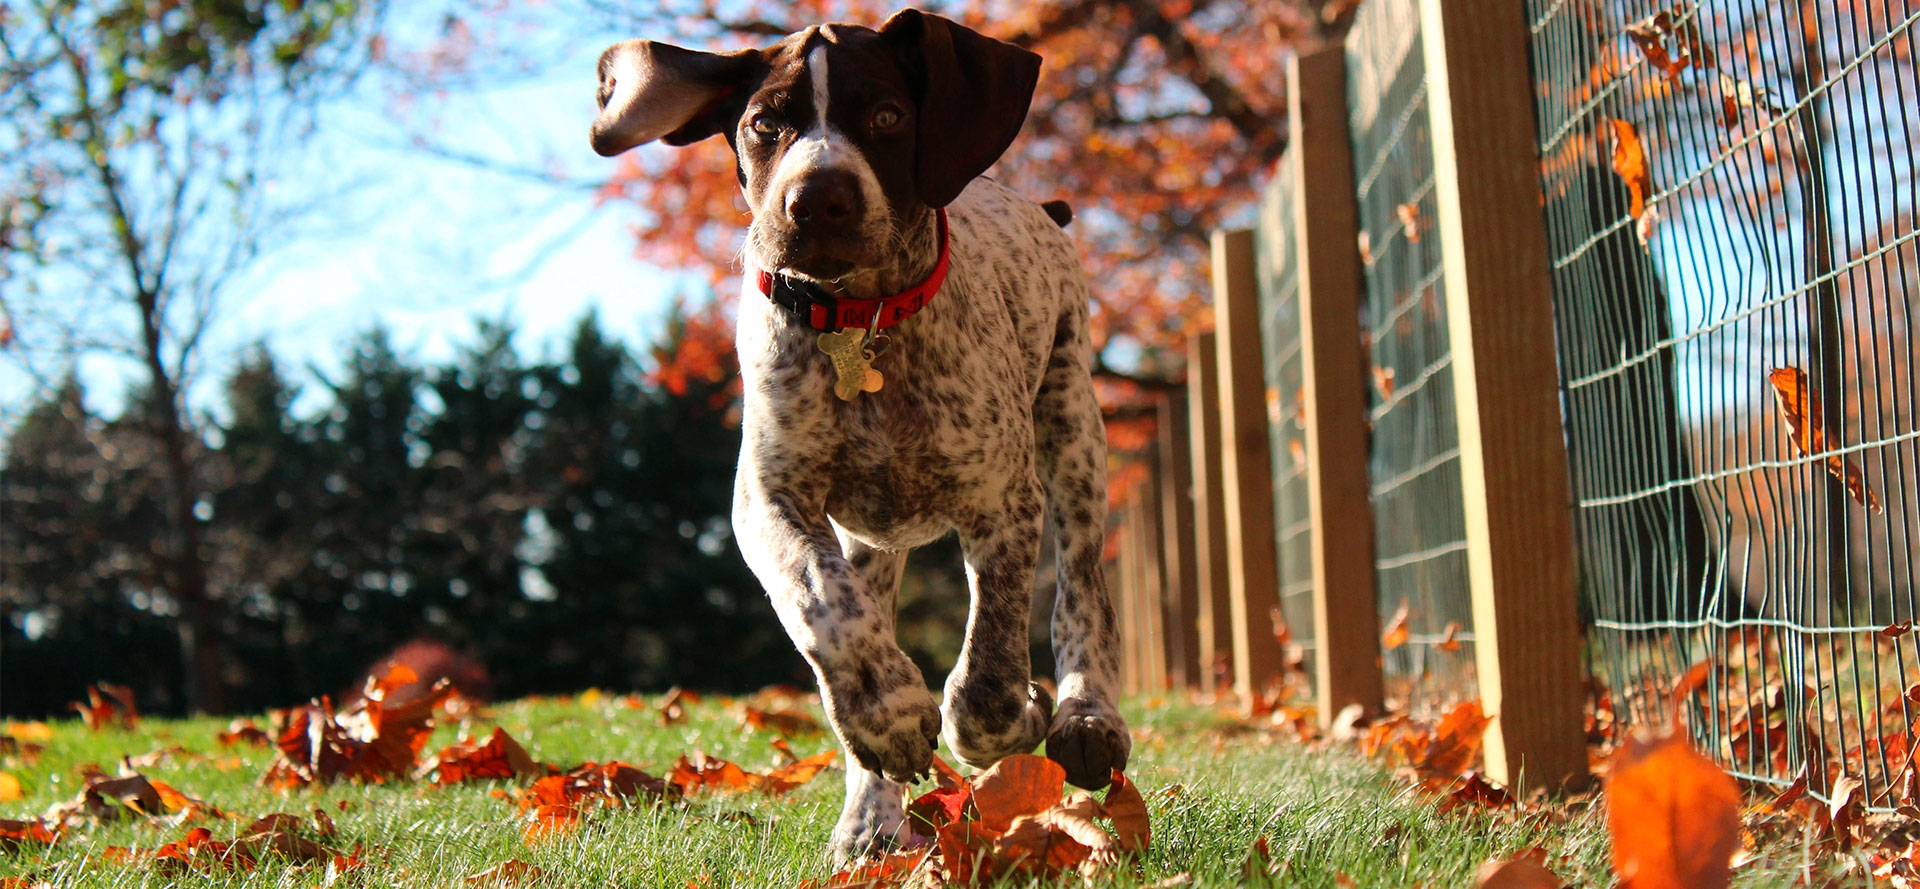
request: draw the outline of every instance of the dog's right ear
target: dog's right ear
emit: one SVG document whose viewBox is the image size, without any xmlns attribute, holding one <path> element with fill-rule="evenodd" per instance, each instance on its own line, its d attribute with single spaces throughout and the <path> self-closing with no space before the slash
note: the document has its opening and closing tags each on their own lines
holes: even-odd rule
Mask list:
<svg viewBox="0 0 1920 889">
<path fill-rule="evenodd" d="M 609 48 L 600 57 L 598 99 L 601 110 L 590 130 L 591 143 L 597 154 L 610 157 L 659 138 L 676 147 L 699 141 L 731 127 L 728 107 L 739 108 L 739 102 L 728 102 L 764 69 L 764 58 L 758 49 L 722 54 L 708 53 L 645 40 L 629 40 Z"/>
</svg>

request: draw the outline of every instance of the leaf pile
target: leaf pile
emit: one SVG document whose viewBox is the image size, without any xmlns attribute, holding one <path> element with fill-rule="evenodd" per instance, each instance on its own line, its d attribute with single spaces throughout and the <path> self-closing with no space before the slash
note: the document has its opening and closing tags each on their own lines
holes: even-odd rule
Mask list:
<svg viewBox="0 0 1920 889">
<path fill-rule="evenodd" d="M 829 886 L 979 885 L 1014 877 L 1029 879 L 1076 873 L 1087 879 L 1148 846 L 1152 830 L 1143 798 L 1127 778 L 1117 769 L 1104 799 L 1080 790 L 1063 799 L 1065 769 L 1044 756 L 1012 755 L 970 779 L 961 780 L 949 769 L 943 770 L 942 786 L 913 800 L 908 811 L 915 845 L 927 845 L 927 852 L 895 855 L 836 874 L 825 884 L 803 882 L 801 889 Z M 1101 822 L 1112 823 L 1111 832 Z"/>
<path fill-rule="evenodd" d="M 284 789 L 349 780 L 373 783 L 407 779 L 415 769 L 418 756 L 432 731 L 434 710 L 452 694 L 451 686 L 443 680 L 426 693 L 397 706 L 387 706 L 389 694 L 419 680 L 415 671 L 403 665 L 395 665 L 382 677 L 369 677 L 361 698 L 337 714 L 324 696 L 304 706 L 274 712 L 272 734 L 277 757 L 260 780 L 263 785 Z"/>
</svg>

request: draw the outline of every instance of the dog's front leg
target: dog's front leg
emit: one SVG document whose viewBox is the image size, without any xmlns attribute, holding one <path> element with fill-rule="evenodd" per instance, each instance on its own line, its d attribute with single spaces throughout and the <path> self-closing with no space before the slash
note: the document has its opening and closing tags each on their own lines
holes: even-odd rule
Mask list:
<svg viewBox="0 0 1920 889">
<path fill-rule="evenodd" d="M 1052 697 L 1030 681 L 1029 626 L 1033 579 L 1038 555 L 1045 496 L 1030 469 L 1026 481 L 1013 483 L 997 509 L 979 515 L 960 529 L 972 601 L 962 652 L 947 682 L 943 711 L 947 744 L 961 762 L 982 769 L 1010 754 L 1030 752 L 1045 738 L 1052 715 Z"/>
<path fill-rule="evenodd" d="M 824 511 L 824 492 L 769 490 L 755 474 L 751 459 L 742 461 L 733 516 L 736 536 L 748 565 L 766 589 L 779 619 L 798 649 L 816 673 L 829 721 L 854 762 L 895 782 L 907 783 L 930 768 L 940 728 L 940 711 L 919 670 L 899 648 L 895 637 L 891 589 L 880 595 L 843 554 Z"/>
</svg>

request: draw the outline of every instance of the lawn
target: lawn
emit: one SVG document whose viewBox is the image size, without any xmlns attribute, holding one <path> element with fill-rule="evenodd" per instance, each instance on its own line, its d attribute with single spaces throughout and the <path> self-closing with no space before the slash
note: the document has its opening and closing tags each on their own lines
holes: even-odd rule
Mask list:
<svg viewBox="0 0 1920 889">
<path fill-rule="evenodd" d="M 5 818 L 33 817 L 74 796 L 86 763 L 113 773 L 123 757 L 182 747 L 139 771 L 237 816 L 205 824 L 217 839 L 230 839 L 258 814 L 326 811 L 339 832 L 320 841 L 341 852 L 359 846 L 366 865 L 340 876 L 335 886 L 471 886 L 466 878 L 512 858 L 540 867 L 545 886 L 788 887 L 830 875 L 822 853 L 842 795 L 837 766 L 786 796 L 701 794 L 682 801 L 597 811 L 574 832 L 529 844 L 516 785 L 508 780 L 437 787 L 425 780 L 280 792 L 256 783 L 272 758 L 271 748 L 218 743 L 225 720 L 145 720 L 131 730 L 90 731 L 75 719 L 8 730 L 45 746 L 35 762 L 16 752 L 0 760 L 0 769 L 19 779 L 23 796 L 0 804 Z M 1471 887 L 1483 861 L 1536 845 L 1552 850 L 1552 868 L 1575 886 L 1609 886 L 1607 830 L 1601 808 L 1582 802 L 1525 812 L 1443 807 L 1345 746 L 1310 748 L 1195 704 L 1134 701 L 1127 711 L 1136 741 L 1128 773 L 1147 800 L 1154 837 L 1145 855 L 1099 874 L 1094 886 Z M 742 703 L 711 698 L 688 705 L 684 720 L 665 725 L 655 699 L 588 693 L 573 698 L 519 701 L 483 708 L 465 726 L 476 736 L 501 726 L 538 760 L 567 768 L 584 761 L 621 760 L 658 775 L 696 748 L 760 772 L 782 761 L 769 731 L 746 727 Z M 0 846 L 0 877 L 36 876 L 56 886 L 317 886 L 327 879 L 326 868 L 263 857 L 257 869 L 187 873 L 123 861 L 110 847 L 152 848 L 180 838 L 186 829 L 130 817 L 69 830 L 54 846 Z M 1750 866 L 1741 868 L 1738 885 L 1786 885 L 1792 874 Z M 789 743 L 803 757 L 834 745 L 829 735 L 800 730 Z M 1247 864 L 1260 837 L 1266 837 L 1273 876 L 1250 872 Z M 429 753 L 455 740 L 462 726 L 441 725 L 426 748 Z M 1044 885 L 1083 885 L 1071 874 Z"/>
</svg>

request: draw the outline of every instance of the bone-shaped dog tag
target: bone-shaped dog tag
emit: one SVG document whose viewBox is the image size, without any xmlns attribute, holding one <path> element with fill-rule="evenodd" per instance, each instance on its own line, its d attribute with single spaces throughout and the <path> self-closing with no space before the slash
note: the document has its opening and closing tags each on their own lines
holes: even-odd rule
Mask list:
<svg viewBox="0 0 1920 889">
<path fill-rule="evenodd" d="M 876 353 L 865 345 L 866 331 L 849 329 L 837 332 L 820 334 L 817 339 L 817 347 L 829 357 L 837 377 L 834 394 L 843 401 L 851 401 L 862 392 L 876 392 L 883 386 L 883 375 L 869 366 Z"/>
</svg>

